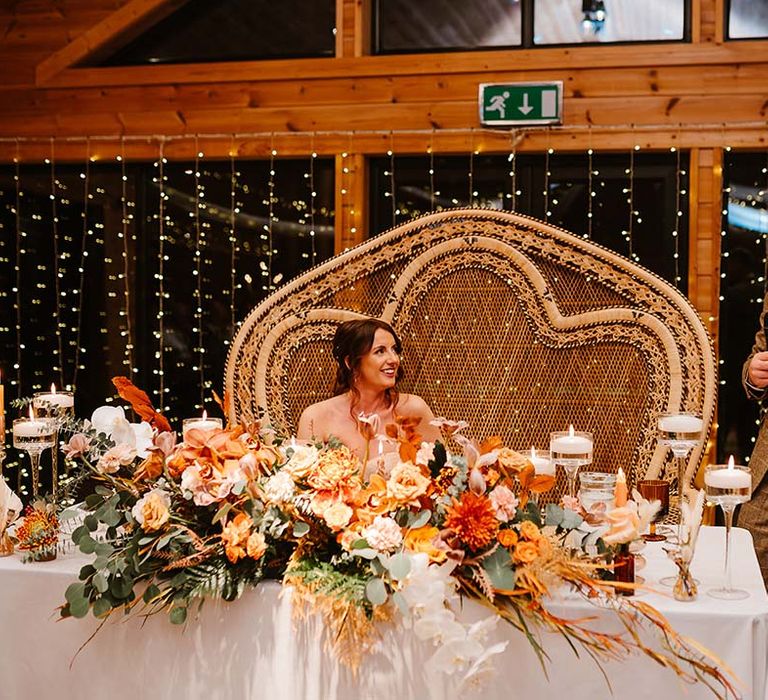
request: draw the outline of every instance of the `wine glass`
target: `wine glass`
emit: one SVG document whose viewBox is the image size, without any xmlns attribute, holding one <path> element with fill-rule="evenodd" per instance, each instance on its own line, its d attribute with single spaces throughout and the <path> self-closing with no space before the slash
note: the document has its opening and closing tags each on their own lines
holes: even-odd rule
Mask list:
<svg viewBox="0 0 768 700">
<path fill-rule="evenodd" d="M 37 416 L 50 419 L 55 425 L 54 443 L 51 460 L 52 472 L 52 495 L 55 502 L 58 495 L 58 435 L 61 428 L 66 422 L 74 417 L 74 394 L 70 391 L 57 391 L 53 384 L 50 392 L 37 392 L 33 394 L 32 405 Z"/>
<path fill-rule="evenodd" d="M 551 433 L 550 444 L 550 452 L 553 463 L 562 467 L 566 473 L 568 494 L 572 498 L 576 498 L 576 476 L 580 467 L 587 466 L 592 463 L 593 453 L 593 443 L 592 434 L 588 432 L 575 432 L 572 424 L 567 431 L 557 431 Z"/>
<path fill-rule="evenodd" d="M 670 448 L 677 463 L 677 482 L 679 515 L 678 520 L 678 543 L 682 538 L 682 507 L 685 489 L 685 477 L 686 459 L 692 450 L 702 442 L 703 421 L 699 415 L 687 412 L 663 413 L 658 420 L 658 436 L 659 444 Z"/>
<path fill-rule="evenodd" d="M 641 536 L 646 541 L 662 541 L 666 539 L 665 536 L 661 535 L 656 532 L 656 523 L 661 521 L 665 518 L 669 511 L 669 496 L 670 486 L 668 482 L 663 480 L 642 480 L 637 483 L 638 492 L 648 501 L 660 501 L 661 505 L 650 524 L 650 532 Z"/>
<path fill-rule="evenodd" d="M 732 456 L 727 465 L 707 465 L 705 473 L 705 490 L 708 500 L 718 505 L 722 508 L 725 518 L 725 556 L 724 575 L 725 581 L 722 587 L 707 591 L 709 595 L 717 599 L 736 600 L 748 598 L 750 594 L 745 590 L 733 588 L 732 584 L 730 560 L 730 535 L 735 507 L 740 504 L 749 501 L 751 497 L 751 473 L 748 466 L 734 465 Z"/>
<path fill-rule="evenodd" d="M 48 419 L 34 417 L 31 405 L 29 418 L 18 418 L 13 421 L 13 443 L 15 448 L 29 452 L 32 474 L 32 493 L 33 499 L 37 499 L 39 488 L 39 472 L 40 456 L 43 450 L 53 447 L 55 443 L 56 426 L 54 422 Z"/>
</svg>

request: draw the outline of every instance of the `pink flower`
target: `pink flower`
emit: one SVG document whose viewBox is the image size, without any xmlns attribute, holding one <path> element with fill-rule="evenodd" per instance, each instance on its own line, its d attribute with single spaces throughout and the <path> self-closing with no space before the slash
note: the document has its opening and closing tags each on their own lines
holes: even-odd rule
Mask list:
<svg viewBox="0 0 768 700">
<path fill-rule="evenodd" d="M 563 508 L 577 512 L 581 512 L 581 506 L 578 498 L 572 497 L 567 495 L 563 495 L 562 500 L 562 504 Z"/>
<path fill-rule="evenodd" d="M 152 446 L 148 449 L 153 450 L 158 450 L 162 452 L 165 457 L 169 457 L 173 452 L 175 448 L 177 440 L 176 432 L 171 432 L 165 431 L 154 437 Z"/>
<path fill-rule="evenodd" d="M 101 456 L 97 463 L 96 468 L 100 473 L 110 474 L 118 471 L 121 466 L 128 466 L 133 462 L 137 455 L 137 450 L 126 444 L 121 443 L 111 448 Z"/>
<path fill-rule="evenodd" d="M 505 523 L 514 518 L 519 502 L 515 494 L 507 486 L 499 485 L 494 488 L 490 495 L 490 500 L 498 521 Z"/>
<path fill-rule="evenodd" d="M 67 444 L 61 448 L 68 459 L 72 459 L 83 456 L 87 452 L 90 447 L 90 439 L 82 433 L 77 433 L 72 436 Z"/>
<path fill-rule="evenodd" d="M 402 542 L 403 539 L 401 527 L 392 518 L 385 516 L 377 516 L 372 524 L 365 529 L 362 534 L 363 538 L 366 539 L 370 547 L 379 552 L 390 552 L 398 548 Z"/>
</svg>

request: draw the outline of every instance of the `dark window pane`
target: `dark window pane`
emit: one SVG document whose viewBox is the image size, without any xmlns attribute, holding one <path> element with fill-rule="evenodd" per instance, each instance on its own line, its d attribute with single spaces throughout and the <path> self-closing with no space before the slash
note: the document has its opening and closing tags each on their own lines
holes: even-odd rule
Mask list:
<svg viewBox="0 0 768 700">
<path fill-rule="evenodd" d="M 734 39 L 763 38 L 768 36 L 768 4 L 763 0 L 730 0 L 727 20 L 728 24 L 728 38 Z"/>
<path fill-rule="evenodd" d="M 457 49 L 494 48 L 519 45 L 521 41 L 521 3 L 517 0 L 480 0 L 474 2 L 467 0 L 379 0 L 375 3 L 374 12 L 377 51 L 381 53 Z"/>
<path fill-rule="evenodd" d="M 575 44 L 589 42 L 630 42 L 680 40 L 684 39 L 686 0 L 655 0 L 651 2 L 641 2 L 637 0 L 534 0 L 534 43 L 542 45 L 549 44 Z"/>
<path fill-rule="evenodd" d="M 460 206 L 475 205 L 512 210 L 544 220 L 549 210 L 548 222 L 628 256 L 631 250 L 638 262 L 669 281 L 681 276 L 678 286 L 684 294 L 687 287 L 688 234 L 686 200 L 680 204 L 681 218 L 676 220 L 677 182 L 676 153 L 640 153 L 634 156 L 632 195 L 632 231 L 629 235 L 629 155 L 593 154 L 591 234 L 589 222 L 589 168 L 587 155 L 553 155 L 549 159 L 548 197 L 544 196 L 546 161 L 543 155 L 518 154 L 512 163 L 507 155 L 474 156 L 472 167 L 468 156 L 436 156 L 431 179 L 429 157 L 396 157 L 393 170 L 389 159 L 373 159 L 371 163 L 371 231 L 374 235 L 416 216 L 436 210 Z M 680 191 L 687 190 L 687 156 L 681 155 Z M 393 180 L 396 199 L 389 197 Z M 680 234 L 675 238 L 676 225 Z"/>
<path fill-rule="evenodd" d="M 106 58 L 84 64 L 106 66 L 234 61 L 277 58 L 333 56 L 335 52 L 335 0 L 281 0 L 277 2 L 246 0 L 191 0 L 182 7 Z"/>
<path fill-rule="evenodd" d="M 718 448 L 718 462 L 733 454 L 737 463 L 744 463 L 749 459 L 757 432 L 758 402 L 748 400 L 741 384 L 742 367 L 751 350 L 757 330 L 765 291 L 766 242 L 768 238 L 768 210 L 766 206 L 766 190 L 768 186 L 768 159 L 765 153 L 732 153 L 726 153 L 724 168 L 724 206 L 728 213 L 723 225 L 720 291 L 719 338 L 720 374 Z"/>
</svg>

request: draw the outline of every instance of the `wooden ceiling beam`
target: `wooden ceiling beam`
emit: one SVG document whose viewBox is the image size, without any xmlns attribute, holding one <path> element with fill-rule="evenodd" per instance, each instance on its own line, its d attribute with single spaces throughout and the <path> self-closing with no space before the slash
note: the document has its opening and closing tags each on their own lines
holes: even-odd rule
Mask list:
<svg viewBox="0 0 768 700">
<path fill-rule="evenodd" d="M 62 48 L 39 63 L 36 69 L 36 84 L 45 85 L 65 70 L 95 70 L 93 69 L 72 69 L 72 67 L 87 57 L 99 56 L 106 50 L 119 48 L 184 4 L 188 0 L 131 0 L 122 7 L 82 34 Z"/>
</svg>

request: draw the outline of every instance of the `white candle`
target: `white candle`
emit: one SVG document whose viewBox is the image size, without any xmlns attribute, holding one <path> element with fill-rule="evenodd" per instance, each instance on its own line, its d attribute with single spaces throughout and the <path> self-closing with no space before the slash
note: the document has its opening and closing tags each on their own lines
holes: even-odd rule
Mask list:
<svg viewBox="0 0 768 700">
<path fill-rule="evenodd" d="M 74 405 L 74 397 L 68 393 L 45 393 L 43 394 L 39 394 L 34 397 L 35 406 L 40 406 L 46 404 L 60 408 L 72 408 Z"/>
<path fill-rule="evenodd" d="M 575 434 L 573 426 L 571 424 L 568 434 L 561 434 L 551 440 L 550 445 L 550 450 L 552 453 L 567 454 L 591 454 L 593 449 L 593 443 L 591 439 L 584 434 Z"/>
<path fill-rule="evenodd" d="M 751 488 L 751 475 L 749 471 L 743 468 L 735 468 L 733 457 L 730 457 L 727 467 L 710 469 L 705 472 L 705 485 L 712 488 L 729 489 L 738 489 Z"/>
<path fill-rule="evenodd" d="M 207 414 L 204 410 L 201 418 L 187 418 L 183 420 L 183 432 L 185 435 L 187 431 L 194 429 L 208 431 L 222 428 L 223 423 L 221 418 L 215 418 L 207 417 Z"/>
<path fill-rule="evenodd" d="M 700 432 L 703 427 L 703 423 L 702 419 L 696 416 L 687 414 L 676 414 L 664 416 L 659 419 L 659 427 L 662 431 L 669 432 L 678 432 L 689 433 Z"/>
<path fill-rule="evenodd" d="M 533 446 L 530 451 L 529 461 L 533 464 L 536 475 L 537 474 L 555 476 L 555 466 L 552 462 L 548 452 L 541 450 L 537 451 Z"/>
<path fill-rule="evenodd" d="M 30 405 L 29 418 L 21 418 L 14 420 L 13 427 L 13 433 L 14 437 L 49 437 L 54 431 L 53 424 L 47 420 L 35 418 Z"/>
</svg>

